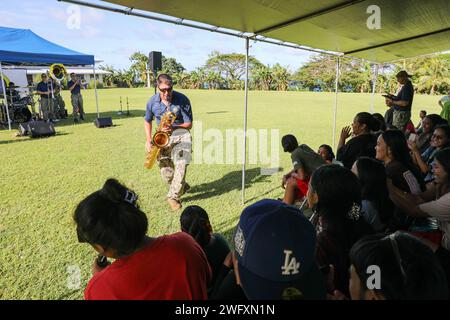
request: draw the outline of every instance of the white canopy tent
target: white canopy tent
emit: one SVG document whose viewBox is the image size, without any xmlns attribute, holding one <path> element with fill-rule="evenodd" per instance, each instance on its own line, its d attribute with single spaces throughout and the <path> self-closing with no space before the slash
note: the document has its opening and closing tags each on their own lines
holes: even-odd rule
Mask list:
<svg viewBox="0 0 450 320">
<path fill-rule="evenodd" d="M 308 0 L 219 0 L 215 1 L 205 0 L 186 1 L 180 0 L 122 0 L 104 1 L 115 5 L 105 5 L 73 0 L 57 0 L 125 14 L 216 32 L 245 39 L 246 57 L 244 127 L 242 182 L 242 201 L 244 202 L 245 186 L 248 74 L 249 41 L 254 40 L 304 50 L 329 54 L 336 56 L 336 74 L 333 134 L 333 145 L 335 141 L 340 56 L 347 55 L 374 62 L 374 80 L 378 71 L 378 64 L 443 51 L 450 50 L 450 1 L 446 0 Z M 371 19 L 379 19 L 377 24 Z M 373 83 L 372 93 L 376 90 Z"/>
</svg>

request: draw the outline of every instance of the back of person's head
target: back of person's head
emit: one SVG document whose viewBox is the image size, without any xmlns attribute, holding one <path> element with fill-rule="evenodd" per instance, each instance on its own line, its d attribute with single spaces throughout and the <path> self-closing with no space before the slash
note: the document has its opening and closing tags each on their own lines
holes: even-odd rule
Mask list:
<svg viewBox="0 0 450 320">
<path fill-rule="evenodd" d="M 369 113 L 367 112 L 361 112 L 356 115 L 356 121 L 361 125 L 365 125 L 366 127 L 365 131 L 367 132 L 380 130 L 381 125 L 380 122 Z"/>
<path fill-rule="evenodd" d="M 212 229 L 207 212 L 202 208 L 196 205 L 192 205 L 185 208 L 180 216 L 180 220 L 181 230 L 191 235 L 197 242 L 202 248 L 206 247 L 209 243 L 211 239 L 212 233 Z"/>
<path fill-rule="evenodd" d="M 326 157 L 323 159 L 326 161 L 333 161 L 331 160 L 335 159 L 335 155 L 333 151 L 331 146 L 326 144 L 322 144 L 319 148 L 319 152 L 320 154 L 320 149 L 324 149 L 326 152 Z M 322 157 L 324 156 L 321 153 Z"/>
<path fill-rule="evenodd" d="M 290 153 L 294 151 L 299 145 L 297 140 L 295 136 L 291 134 L 289 134 L 284 136 L 283 136 L 281 141 L 284 152 L 288 152 Z"/>
<path fill-rule="evenodd" d="M 367 293 L 370 292 L 372 298 L 391 300 L 413 300 L 436 299 L 448 299 L 448 291 L 446 275 L 435 255 L 430 248 L 417 238 L 405 232 L 398 232 L 391 235 L 380 234 L 364 237 L 353 246 L 350 252 L 350 261 L 360 281 L 354 281 L 353 274 L 350 284 L 350 291 L 353 299 L 369 299 Z M 366 284 L 373 283 L 369 278 L 374 275 L 373 266 L 379 267 L 379 288 L 369 289 Z M 360 283 L 359 288 L 353 287 L 356 283 Z"/>
<path fill-rule="evenodd" d="M 323 300 L 326 296 L 324 277 L 318 268 L 315 260 L 316 232 L 314 227 L 299 209 L 276 200 L 264 199 L 245 208 L 242 213 L 234 237 L 235 254 L 234 258 L 237 263 L 237 271 L 243 291 L 249 300 Z"/>
<path fill-rule="evenodd" d="M 371 228 L 364 220 L 361 215 L 361 187 L 357 177 L 347 168 L 337 165 L 326 165 L 318 168 L 313 174 L 310 181 L 310 187 L 308 191 L 308 197 L 316 196 L 317 200 L 312 209 L 317 212 L 321 218 L 323 229 L 333 234 L 343 245 L 348 246 L 352 244 L 363 235 L 371 232 Z"/>
<path fill-rule="evenodd" d="M 78 241 L 100 246 L 106 250 L 115 251 L 118 257 L 133 253 L 142 243 L 145 238 L 147 231 L 148 223 L 146 215 L 140 210 L 137 204 L 137 196 L 135 192 L 129 189 L 114 179 L 108 179 L 104 184 L 103 188 L 91 194 L 79 203 L 75 210 L 74 219 L 77 226 Z"/>
<path fill-rule="evenodd" d="M 357 173 L 361 186 L 361 195 L 363 200 L 373 201 L 377 207 L 380 219 L 383 223 L 387 223 L 392 218 L 393 212 L 393 205 L 389 198 L 389 191 L 387 187 L 387 181 L 386 170 L 382 162 L 369 157 L 360 157 L 356 162 Z"/>
<path fill-rule="evenodd" d="M 372 116 L 379 122 L 380 126 L 379 130 L 383 131 L 383 132 L 387 130 L 387 126 L 384 117 L 379 113 L 373 113 Z"/>
<path fill-rule="evenodd" d="M 425 110 L 421 110 L 420 113 L 422 115 L 425 117 L 427 115 L 427 111 Z"/>
</svg>

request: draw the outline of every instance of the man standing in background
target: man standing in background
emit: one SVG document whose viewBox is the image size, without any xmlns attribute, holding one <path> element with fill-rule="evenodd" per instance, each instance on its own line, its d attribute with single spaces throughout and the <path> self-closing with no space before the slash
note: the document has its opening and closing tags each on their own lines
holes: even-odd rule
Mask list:
<svg viewBox="0 0 450 320">
<path fill-rule="evenodd" d="M 73 114 L 74 122 L 77 123 L 78 121 L 78 114 L 80 115 L 80 119 L 84 121 L 83 97 L 82 99 L 81 90 L 81 83 L 79 77 L 78 79 L 75 73 L 71 73 L 70 75 L 71 79 L 68 83 L 68 87 L 71 93 L 71 101 L 73 108 Z"/>
</svg>

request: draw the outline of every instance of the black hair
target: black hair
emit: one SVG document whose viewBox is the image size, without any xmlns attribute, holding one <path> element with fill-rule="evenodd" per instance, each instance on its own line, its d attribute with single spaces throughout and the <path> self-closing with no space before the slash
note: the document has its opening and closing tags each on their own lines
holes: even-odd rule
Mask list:
<svg viewBox="0 0 450 320">
<path fill-rule="evenodd" d="M 380 130 L 380 126 L 381 126 L 380 122 L 369 113 L 367 112 L 361 112 L 356 115 L 356 120 L 359 124 L 364 125 L 365 123 L 367 130 L 368 131 L 376 131 Z"/>
<path fill-rule="evenodd" d="M 118 256 L 128 255 L 137 250 L 142 243 L 147 233 L 148 223 L 146 215 L 141 211 L 137 205 L 137 195 L 126 187 L 114 179 L 109 179 L 104 183 L 103 188 L 91 194 L 79 203 L 75 210 L 74 216 L 74 220 L 77 225 L 77 233 L 80 242 L 86 242 L 92 245 L 99 245 L 106 249 L 111 249 L 116 251 Z"/>
<path fill-rule="evenodd" d="M 390 237 L 383 234 L 378 234 L 365 237 L 358 241 L 352 248 L 350 252 L 350 261 L 359 277 L 361 282 L 361 291 L 364 292 L 367 290 L 366 284 L 368 279 L 373 273 L 368 272 L 368 266 L 377 266 L 381 269 L 380 288 L 372 290 L 382 294 L 385 299 L 390 300 L 413 300 L 436 299 L 448 299 L 448 292 L 446 276 L 444 271 L 439 261 L 430 248 L 417 238 L 405 232 L 397 232 Z M 398 255 L 395 253 L 398 249 Z"/>
<path fill-rule="evenodd" d="M 411 171 L 419 183 L 422 189 L 424 188 L 424 181 L 422 176 L 417 166 L 413 163 L 404 133 L 399 130 L 388 130 L 381 134 L 382 137 L 390 151 L 392 159 L 398 161 L 404 165 L 407 169 Z"/>
<path fill-rule="evenodd" d="M 385 120 L 383 116 L 379 113 L 373 113 L 372 115 L 380 124 L 379 130 L 383 131 L 383 132 L 387 130 L 387 125 Z"/>
<path fill-rule="evenodd" d="M 446 147 L 448 148 L 444 148 L 437 152 L 435 156 L 435 160 L 439 161 L 439 162 L 444 168 L 448 176 L 448 180 L 447 183 L 450 183 L 450 147 Z"/>
<path fill-rule="evenodd" d="M 180 220 L 181 230 L 191 235 L 197 242 L 202 248 L 206 247 L 209 243 L 211 239 L 212 228 L 209 219 L 208 215 L 204 209 L 199 206 L 192 205 L 185 208 L 180 216 Z"/>
<path fill-rule="evenodd" d="M 70 76 L 74 76 L 76 74 L 72 72 L 71 74 L 70 72 Z"/>
<path fill-rule="evenodd" d="M 294 151 L 299 145 L 297 140 L 295 136 L 291 134 L 289 134 L 284 136 L 283 136 L 281 141 L 284 152 L 288 152 L 290 153 Z"/>
<path fill-rule="evenodd" d="M 421 110 L 420 113 L 422 113 L 426 116 L 427 115 L 427 111 L 425 110 Z"/>
<path fill-rule="evenodd" d="M 356 165 L 358 172 L 358 176 L 361 186 L 361 196 L 363 200 L 368 200 L 373 202 L 378 212 L 381 222 L 387 225 L 393 216 L 394 206 L 389 197 L 389 191 L 387 187 L 387 181 L 386 170 L 381 161 L 368 157 L 361 157 L 357 160 Z"/>
<path fill-rule="evenodd" d="M 363 235 L 373 232 L 368 223 L 359 215 L 356 217 L 350 217 L 350 213 L 355 206 L 360 208 L 361 202 L 361 188 L 357 177 L 348 169 L 339 165 L 326 165 L 318 168 L 313 174 L 310 181 L 310 186 L 314 192 L 318 195 L 318 201 L 314 209 L 321 218 L 323 230 L 333 234 L 338 242 L 349 250 L 352 244 Z"/>
<path fill-rule="evenodd" d="M 327 150 L 328 155 L 327 159 L 324 160 L 331 161 L 334 159 L 335 159 L 335 155 L 333 151 L 331 146 L 326 144 L 322 144 L 319 148 L 323 148 Z"/>
<path fill-rule="evenodd" d="M 158 85 L 162 83 L 168 84 L 168 85 L 172 86 L 173 84 L 173 80 L 171 76 L 167 74 L 160 74 L 159 76 L 158 74 L 157 81 Z"/>
<path fill-rule="evenodd" d="M 443 131 L 447 139 L 448 140 L 446 145 L 443 147 L 450 147 L 450 125 L 444 124 L 440 124 L 442 125 L 437 125 L 434 129 L 434 130 L 438 129 Z"/>
<path fill-rule="evenodd" d="M 437 125 L 448 124 L 447 120 L 443 119 L 440 115 L 436 114 L 430 114 L 425 117 L 432 122 L 432 130 L 431 130 L 432 132 Z"/>
</svg>

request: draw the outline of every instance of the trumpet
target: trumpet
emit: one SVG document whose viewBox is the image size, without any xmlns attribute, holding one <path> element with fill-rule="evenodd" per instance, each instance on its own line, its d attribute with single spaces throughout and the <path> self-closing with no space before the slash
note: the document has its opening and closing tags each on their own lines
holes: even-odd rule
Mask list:
<svg viewBox="0 0 450 320">
<path fill-rule="evenodd" d="M 151 169 L 154 164 L 161 149 L 167 147 L 170 142 L 170 134 L 161 130 L 165 127 L 170 126 L 175 122 L 176 116 L 174 112 L 168 110 L 162 117 L 159 125 L 155 133 L 152 138 L 152 145 L 147 155 L 146 161 L 143 166 L 148 169 Z"/>
</svg>

